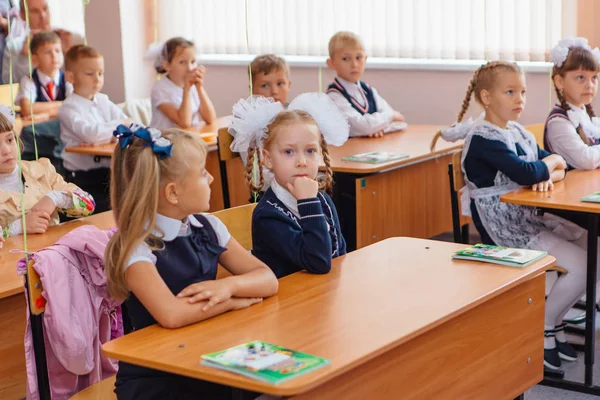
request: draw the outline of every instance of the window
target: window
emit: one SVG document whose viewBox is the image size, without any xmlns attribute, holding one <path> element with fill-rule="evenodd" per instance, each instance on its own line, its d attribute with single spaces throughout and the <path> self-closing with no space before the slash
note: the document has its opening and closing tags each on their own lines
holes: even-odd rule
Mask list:
<svg viewBox="0 0 600 400">
<path fill-rule="evenodd" d="M 193 40 L 201 54 L 257 54 L 269 52 L 286 55 L 328 56 L 327 43 L 332 34 L 340 30 L 349 30 L 361 35 L 368 55 L 375 57 L 445 59 L 501 59 L 523 61 L 544 61 L 549 50 L 561 37 L 564 31 L 563 10 L 565 0 L 200 0 L 153 0 L 158 17 L 156 31 L 159 40 L 166 40 L 171 37 L 182 36 Z"/>
<path fill-rule="evenodd" d="M 85 35 L 84 12 L 84 0 L 46 0 L 51 13 L 51 23 L 52 27 L 58 27 L 83 36 Z"/>
</svg>

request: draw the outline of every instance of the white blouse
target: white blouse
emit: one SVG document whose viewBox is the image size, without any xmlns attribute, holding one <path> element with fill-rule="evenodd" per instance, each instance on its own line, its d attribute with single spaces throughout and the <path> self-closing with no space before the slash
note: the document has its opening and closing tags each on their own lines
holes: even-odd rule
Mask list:
<svg viewBox="0 0 600 400">
<path fill-rule="evenodd" d="M 552 151 L 562 156 L 568 164 L 577 169 L 588 170 L 592 170 L 600 167 L 600 145 L 590 146 L 582 141 L 576 128 L 581 125 L 587 136 L 594 138 L 600 136 L 600 124 L 595 117 L 593 122 L 584 108 L 582 109 L 570 104 L 572 110 L 568 110 L 569 119 L 558 117 L 551 118 L 547 124 L 547 139 L 550 144 Z"/>
</svg>

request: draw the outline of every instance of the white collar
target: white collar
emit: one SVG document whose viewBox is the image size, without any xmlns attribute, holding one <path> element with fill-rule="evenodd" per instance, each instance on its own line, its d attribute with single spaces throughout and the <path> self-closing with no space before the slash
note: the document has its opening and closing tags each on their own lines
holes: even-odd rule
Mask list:
<svg viewBox="0 0 600 400">
<path fill-rule="evenodd" d="M 338 76 L 337 77 L 338 80 L 343 87 L 347 89 L 347 90 L 351 88 L 356 90 L 357 89 L 361 89 L 360 82 L 360 80 L 359 80 L 355 83 L 348 81 Z"/>
<path fill-rule="evenodd" d="M 155 226 L 152 234 L 168 242 L 173 240 L 179 236 L 185 236 L 189 234 L 190 229 L 190 225 L 199 228 L 204 226 L 197 220 L 195 216 L 191 215 L 187 216 L 184 221 L 177 220 L 157 213 L 155 219 Z"/>
<path fill-rule="evenodd" d="M 581 126 L 586 135 L 596 139 L 600 138 L 600 122 L 597 117 L 590 118 L 585 107 L 580 108 L 570 103 L 568 103 L 571 109 L 567 110 L 567 114 L 570 121 L 574 124 L 575 128 Z"/>
<path fill-rule="evenodd" d="M 45 74 L 38 70 L 36 70 L 37 75 L 40 82 L 44 87 L 51 81 L 54 81 L 56 87 L 57 86 L 58 86 L 60 82 L 60 70 L 56 73 L 54 77 L 51 77 Z"/>
<path fill-rule="evenodd" d="M 272 179 L 271 186 L 270 186 L 274 193 L 277 198 L 298 218 L 300 218 L 300 215 L 298 209 L 297 199 L 286 189 L 279 185 L 275 179 Z"/>
<path fill-rule="evenodd" d="M 74 92 L 69 96 L 70 101 L 79 103 L 83 105 L 89 106 L 91 104 L 90 103 L 98 105 L 98 96 L 95 94 L 92 100 L 90 100 Z"/>
</svg>

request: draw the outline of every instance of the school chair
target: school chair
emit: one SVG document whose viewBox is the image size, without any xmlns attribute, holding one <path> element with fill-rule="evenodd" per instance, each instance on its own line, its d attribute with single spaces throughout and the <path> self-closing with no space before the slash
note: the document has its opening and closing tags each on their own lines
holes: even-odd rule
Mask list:
<svg viewBox="0 0 600 400">
<path fill-rule="evenodd" d="M 537 124 L 525 125 L 525 129 L 532 133 L 535 136 L 537 145 L 541 148 L 543 149 L 544 147 L 544 131 L 545 125 L 544 123 L 541 123 Z"/>
<path fill-rule="evenodd" d="M 45 310 L 45 299 L 42 295 L 43 290 L 40 277 L 34 267 L 34 262 L 32 258 L 27 264 L 26 287 L 29 302 L 28 307 L 30 314 L 30 323 L 32 336 L 38 386 L 38 391 L 40 400 L 51 400 L 50 386 L 44 339 L 43 324 L 43 314 Z M 114 387 L 115 377 L 113 376 L 88 387 L 71 398 L 76 399 L 117 399 L 113 391 Z"/>
<path fill-rule="evenodd" d="M 151 122 L 152 115 L 152 111 L 151 102 L 150 98 L 143 98 L 141 99 L 134 99 L 128 100 L 122 103 L 118 104 L 118 107 L 122 109 L 124 113 L 136 123 L 141 124 L 145 126 L 149 126 Z"/>
<path fill-rule="evenodd" d="M 223 127 L 218 130 L 217 147 L 219 161 L 224 207 L 226 209 L 230 208 L 230 204 L 229 185 L 227 175 L 227 160 L 234 159 L 240 157 L 239 153 L 232 152 L 230 148 L 233 138 L 229 133 L 227 127 Z"/>
<path fill-rule="evenodd" d="M 452 221 L 454 242 L 468 244 L 469 234 L 469 222 L 461 226 L 460 222 L 461 216 L 460 203 L 458 194 L 465 185 L 464 177 L 462 171 L 461 164 L 462 154 L 462 150 L 452 154 L 452 162 L 448 165 L 448 169 L 450 188 L 450 194 L 452 213 Z"/>
<path fill-rule="evenodd" d="M 250 251 L 252 248 L 252 232 L 251 230 L 252 216 L 256 203 L 230 208 L 214 212 L 213 215 L 220 219 L 227 228 L 229 232 L 246 250 Z M 231 274 L 219 265 L 217 276 L 218 280 Z"/>
</svg>

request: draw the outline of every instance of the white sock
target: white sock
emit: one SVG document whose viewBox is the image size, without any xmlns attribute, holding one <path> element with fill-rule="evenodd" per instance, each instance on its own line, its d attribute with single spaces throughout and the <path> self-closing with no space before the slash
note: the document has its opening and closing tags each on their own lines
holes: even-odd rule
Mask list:
<svg viewBox="0 0 600 400">
<path fill-rule="evenodd" d="M 544 349 L 554 349 L 556 346 L 556 341 L 554 336 L 545 336 L 544 339 Z M 547 331 L 548 330 L 552 330 L 555 328 L 552 326 L 545 325 L 544 329 Z"/>
<path fill-rule="evenodd" d="M 556 332 L 556 337 L 555 335 L 556 341 L 563 343 L 567 341 L 566 335 L 564 330 L 563 330 Z"/>
</svg>

